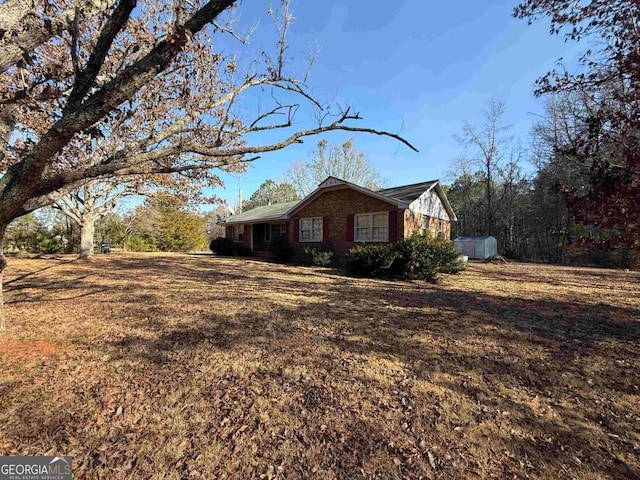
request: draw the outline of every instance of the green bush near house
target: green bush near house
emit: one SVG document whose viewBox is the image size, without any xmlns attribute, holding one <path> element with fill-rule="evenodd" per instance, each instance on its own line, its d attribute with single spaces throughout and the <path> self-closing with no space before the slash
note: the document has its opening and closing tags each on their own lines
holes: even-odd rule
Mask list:
<svg viewBox="0 0 640 480">
<path fill-rule="evenodd" d="M 373 245 L 371 246 L 358 246 L 349 250 L 346 255 L 346 266 L 349 271 L 355 275 L 375 277 L 390 276 L 392 267 L 397 259 L 397 253 L 393 245 Z"/>
<path fill-rule="evenodd" d="M 410 237 L 394 245 L 397 256 L 390 273 L 413 279 L 423 279 L 434 282 L 440 274 L 454 274 L 466 269 L 465 264 L 459 261 L 460 255 L 452 241 L 419 234 L 415 234 Z"/>
<path fill-rule="evenodd" d="M 334 265 L 337 258 L 334 249 L 333 244 L 329 242 L 319 243 L 306 244 L 305 246 L 299 245 L 296 246 L 296 253 L 292 259 L 292 263 L 307 266 L 311 266 L 328 267 Z"/>
<path fill-rule="evenodd" d="M 296 250 L 289 240 L 287 236 L 281 235 L 273 239 L 269 247 L 269 250 L 274 261 L 282 263 L 287 263 L 291 262 L 293 258 L 296 253 Z"/>
<path fill-rule="evenodd" d="M 210 242 L 209 249 L 215 254 L 222 256 L 234 256 L 238 255 L 238 247 L 234 241 L 229 238 L 220 237 L 214 239 Z"/>
<path fill-rule="evenodd" d="M 214 239 L 210 242 L 209 249 L 215 254 L 222 256 L 252 256 L 253 252 L 242 244 L 235 242 L 229 238 L 220 237 Z"/>
<path fill-rule="evenodd" d="M 413 279 L 423 279 L 434 282 L 441 273 L 453 274 L 464 270 L 465 265 L 458 260 L 459 255 L 453 242 L 424 235 L 415 234 L 408 238 L 395 244 L 383 245 L 359 246 L 352 249 L 347 253 L 346 267 L 352 274 L 374 277 L 401 277 Z"/>
<path fill-rule="evenodd" d="M 320 251 L 312 248 L 310 249 L 305 249 L 305 251 L 311 258 L 311 264 L 314 266 L 324 267 L 328 267 L 332 265 L 332 258 L 335 252 L 331 251 Z"/>
<path fill-rule="evenodd" d="M 272 240 L 269 250 L 274 261 L 282 263 L 291 263 L 299 265 L 327 267 L 332 265 L 335 259 L 333 245 L 329 243 L 320 243 L 303 246 L 291 243 L 285 235 Z"/>
<path fill-rule="evenodd" d="M 333 265 L 334 255 L 333 246 L 329 244 L 317 244 L 319 245 L 309 246 L 302 248 L 298 248 L 297 251 L 292 260 L 295 263 L 300 265 L 326 267 Z"/>
</svg>

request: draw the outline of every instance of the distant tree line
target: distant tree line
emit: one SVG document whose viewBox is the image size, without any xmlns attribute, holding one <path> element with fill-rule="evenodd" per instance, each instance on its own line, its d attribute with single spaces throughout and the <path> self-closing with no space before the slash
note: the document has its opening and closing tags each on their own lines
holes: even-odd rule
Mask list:
<svg viewBox="0 0 640 480">
<path fill-rule="evenodd" d="M 181 252 L 206 250 L 209 238 L 224 235 L 224 229 L 219 224 L 228 214 L 225 206 L 204 214 L 199 212 L 180 197 L 163 192 L 148 196 L 143 204 L 126 213 L 110 211 L 96 221 L 93 245 L 97 249 L 104 243 L 108 243 L 112 249 L 136 252 Z M 67 253 L 78 252 L 81 247 L 81 227 L 57 209 L 43 209 L 38 212 L 24 216 L 11 223 L 7 231 L 6 248 L 7 252 L 48 253 Z"/>
<path fill-rule="evenodd" d="M 447 187 L 447 195 L 459 219 L 453 226 L 452 237 L 492 235 L 497 238 L 500 254 L 512 259 L 557 263 L 579 263 L 606 266 L 636 266 L 638 261 L 638 248 L 616 225 L 609 222 L 584 221 L 588 212 L 577 212 L 565 193 L 570 190 L 575 195 L 588 195 L 589 189 L 593 188 L 592 169 L 583 159 L 578 160 L 569 146 L 586 126 L 588 120 L 586 99 L 574 94 L 556 93 L 547 97 L 546 114 L 534 124 L 529 148 L 525 150 L 517 140 L 508 135 L 508 127 L 502 124 L 503 105 L 493 101 L 484 113 L 484 121 L 479 125 L 465 125 L 458 141 L 469 149 L 453 163 L 454 179 Z M 536 168 L 527 174 L 523 168 L 523 158 L 528 158 Z M 638 215 L 638 206 L 629 209 L 629 215 Z"/>
<path fill-rule="evenodd" d="M 545 18 L 549 20 L 551 34 L 564 36 L 567 41 L 588 40 L 593 47 L 584 53 L 573 73 L 562 65 L 537 80 L 536 95 L 547 99 L 546 115 L 534 126 L 531 156 L 537 170 L 531 177 L 522 175 L 514 150 L 500 123 L 502 109 L 495 103 L 487 110 L 483 124 L 479 126 L 466 125 L 459 141 L 473 151 L 472 161 L 460 163 L 473 167 L 467 171 L 462 169 L 448 192 L 461 220 L 455 228 L 457 234 L 492 234 L 497 237 L 504 253 L 515 258 L 556 262 L 574 261 L 640 267 L 640 56 L 639 3 L 632 0 L 613 0 L 605 2 L 569 2 L 557 0 L 524 0 L 514 9 L 514 16 L 533 22 Z"/>
</svg>

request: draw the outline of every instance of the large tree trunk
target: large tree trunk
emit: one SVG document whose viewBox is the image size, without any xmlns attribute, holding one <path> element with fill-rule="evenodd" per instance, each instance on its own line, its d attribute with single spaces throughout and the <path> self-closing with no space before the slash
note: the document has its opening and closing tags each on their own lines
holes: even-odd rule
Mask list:
<svg viewBox="0 0 640 480">
<path fill-rule="evenodd" d="M 82 219 L 81 230 L 80 248 L 79 259 L 87 259 L 93 255 L 94 249 L 95 220 L 93 216 L 88 215 L 84 215 Z"/>
<path fill-rule="evenodd" d="M 6 330 L 5 316 L 4 312 L 3 289 L 3 276 L 7 263 L 6 259 L 4 255 L 4 243 L 7 224 L 1 222 L 0 227 L 0 331 Z"/>
</svg>

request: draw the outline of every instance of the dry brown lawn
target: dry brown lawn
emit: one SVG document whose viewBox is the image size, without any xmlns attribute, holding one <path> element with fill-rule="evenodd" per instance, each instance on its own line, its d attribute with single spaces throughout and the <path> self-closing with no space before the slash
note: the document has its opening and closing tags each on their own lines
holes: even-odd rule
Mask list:
<svg viewBox="0 0 640 480">
<path fill-rule="evenodd" d="M 326 269 L 288 267 L 254 260 L 216 258 L 211 256 L 110 254 L 83 263 L 68 257 L 11 260 L 6 279 L 8 330 L 0 336 L 0 455 L 68 454 L 74 457 L 75 478 L 108 479 L 316 478 L 321 479 L 382 478 L 640 478 L 640 273 L 521 264 L 472 264 L 465 274 L 446 277 L 439 285 L 349 278 Z"/>
</svg>

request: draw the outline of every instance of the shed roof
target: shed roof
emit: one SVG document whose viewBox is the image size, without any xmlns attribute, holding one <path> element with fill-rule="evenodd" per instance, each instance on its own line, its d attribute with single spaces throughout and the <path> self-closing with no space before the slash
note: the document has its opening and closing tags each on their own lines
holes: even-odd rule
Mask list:
<svg viewBox="0 0 640 480">
<path fill-rule="evenodd" d="M 475 236 L 473 237 L 458 237 L 453 241 L 475 241 L 491 239 L 497 240 L 492 236 Z"/>
</svg>

